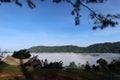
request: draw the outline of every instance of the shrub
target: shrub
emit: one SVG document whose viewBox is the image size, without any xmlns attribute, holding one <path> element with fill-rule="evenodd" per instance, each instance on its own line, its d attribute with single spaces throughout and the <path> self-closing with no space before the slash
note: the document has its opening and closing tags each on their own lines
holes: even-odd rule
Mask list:
<svg viewBox="0 0 120 80">
<path fill-rule="evenodd" d="M 108 64 L 106 60 L 101 58 L 98 60 L 97 61 L 97 62 L 99 65 L 101 69 L 108 70 Z"/>
<path fill-rule="evenodd" d="M 113 60 L 109 65 L 108 64 L 109 70 L 113 71 L 118 72 L 120 73 L 120 59 L 118 60 Z"/>
<path fill-rule="evenodd" d="M 77 68 L 77 64 L 76 66 L 75 62 L 70 62 L 70 63 L 68 67 L 72 69 L 73 69 Z"/>
<path fill-rule="evenodd" d="M 85 70 L 87 71 L 91 71 L 91 67 L 88 61 L 87 61 L 85 65 Z"/>
</svg>

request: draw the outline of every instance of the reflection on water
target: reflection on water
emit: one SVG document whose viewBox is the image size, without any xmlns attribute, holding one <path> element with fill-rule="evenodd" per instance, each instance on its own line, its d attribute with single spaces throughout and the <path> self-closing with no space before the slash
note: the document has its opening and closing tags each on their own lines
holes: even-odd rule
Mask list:
<svg viewBox="0 0 120 80">
<path fill-rule="evenodd" d="M 38 55 L 38 57 L 41 61 L 42 60 L 48 59 L 49 62 L 59 61 L 63 61 L 64 65 L 69 65 L 69 63 L 73 61 L 77 64 L 80 63 L 81 64 L 85 64 L 87 60 L 88 61 L 89 61 L 90 64 L 96 64 L 96 60 L 100 59 L 101 58 L 102 58 L 108 61 L 109 62 L 110 62 L 114 59 L 116 59 L 120 58 L 120 54 L 105 53 L 81 53 L 77 54 L 73 53 L 32 53 L 32 57 L 34 55 Z"/>
<path fill-rule="evenodd" d="M 69 65 L 69 63 L 73 61 L 77 64 L 80 63 L 81 64 L 85 64 L 87 60 L 88 61 L 89 61 L 90 64 L 96 64 L 96 60 L 100 59 L 101 58 L 105 59 L 106 60 L 108 61 L 106 62 L 110 62 L 114 59 L 119 59 L 120 58 L 120 54 L 115 53 L 117 54 L 107 53 L 78 53 L 80 54 L 76 53 L 78 54 L 72 53 L 31 53 L 32 56 L 38 55 L 38 57 L 40 60 L 44 60 L 47 59 L 49 63 L 52 62 L 59 61 L 63 61 L 64 65 Z M 12 55 L 10 52 L 9 55 Z M 6 56 L 8 55 L 7 53 Z"/>
</svg>

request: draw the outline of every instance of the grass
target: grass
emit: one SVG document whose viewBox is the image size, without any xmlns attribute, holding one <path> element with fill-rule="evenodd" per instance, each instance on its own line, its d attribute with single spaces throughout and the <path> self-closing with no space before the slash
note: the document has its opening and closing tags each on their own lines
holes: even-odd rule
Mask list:
<svg viewBox="0 0 120 80">
<path fill-rule="evenodd" d="M 12 74 L 10 75 L 15 74 L 21 74 L 22 72 L 20 67 L 18 66 L 11 66 L 5 63 L 0 63 L 0 74 Z"/>
<path fill-rule="evenodd" d="M 4 63 L 0 63 L 0 80 L 120 80 L 120 78 L 117 78 L 113 77 L 113 74 L 107 71 L 108 72 L 103 72 L 91 71 L 91 72 L 75 69 L 65 69 L 67 70 L 59 69 L 46 69 L 34 68 L 36 69 L 29 67 L 24 67 L 24 68 L 20 66 L 11 66 Z"/>
</svg>

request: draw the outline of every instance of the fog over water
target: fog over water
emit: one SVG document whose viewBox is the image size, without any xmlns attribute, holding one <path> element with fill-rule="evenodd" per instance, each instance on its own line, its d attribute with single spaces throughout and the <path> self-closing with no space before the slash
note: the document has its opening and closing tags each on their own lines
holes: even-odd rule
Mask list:
<svg viewBox="0 0 120 80">
<path fill-rule="evenodd" d="M 96 64 L 96 61 L 101 58 L 106 59 L 104 60 L 108 60 L 106 61 L 110 63 L 113 59 L 119 59 L 120 58 L 120 54 L 116 53 L 112 54 L 114 53 L 31 53 L 31 57 L 38 55 L 38 59 L 43 60 L 47 59 L 49 63 L 52 62 L 58 61 L 56 62 L 62 61 L 64 66 L 70 65 L 68 64 L 73 61 L 78 65 L 80 63 L 81 64 L 85 64 L 87 60 L 92 66 L 92 64 Z M 7 55 L 12 55 L 12 53 L 9 53 L 5 54 L 5 58 Z"/>
<path fill-rule="evenodd" d="M 87 60 L 92 66 L 92 64 L 96 64 L 96 61 L 101 58 L 105 59 L 106 60 L 110 63 L 113 59 L 119 59 L 120 58 L 120 54 L 115 53 L 117 54 L 107 53 L 78 53 L 80 54 L 76 53 L 78 54 L 74 53 L 31 53 L 32 56 L 35 55 L 33 56 L 38 55 L 38 57 L 40 60 L 44 60 L 47 59 L 48 61 L 48 62 L 63 61 L 63 65 L 65 66 L 70 64 L 69 63 L 73 61 L 77 64 L 80 63 L 81 64 L 85 64 Z"/>
</svg>

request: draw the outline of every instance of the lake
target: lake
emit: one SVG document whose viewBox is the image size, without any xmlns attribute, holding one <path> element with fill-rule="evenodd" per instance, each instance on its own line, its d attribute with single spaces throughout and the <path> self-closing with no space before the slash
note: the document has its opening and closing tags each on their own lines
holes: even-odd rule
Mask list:
<svg viewBox="0 0 120 80">
<path fill-rule="evenodd" d="M 109 64 L 113 59 L 119 59 L 120 58 L 120 54 L 116 53 L 112 54 L 113 53 L 31 53 L 32 56 L 34 56 L 38 55 L 38 57 L 40 60 L 44 60 L 47 59 L 49 63 L 52 62 L 58 61 L 56 62 L 61 61 L 62 61 L 64 66 L 70 65 L 68 64 L 73 61 L 78 65 L 80 63 L 81 64 L 85 64 L 87 60 L 92 66 L 92 64 L 96 64 L 96 61 L 101 58 L 105 59 L 105 61 L 106 59 Z"/>
</svg>

